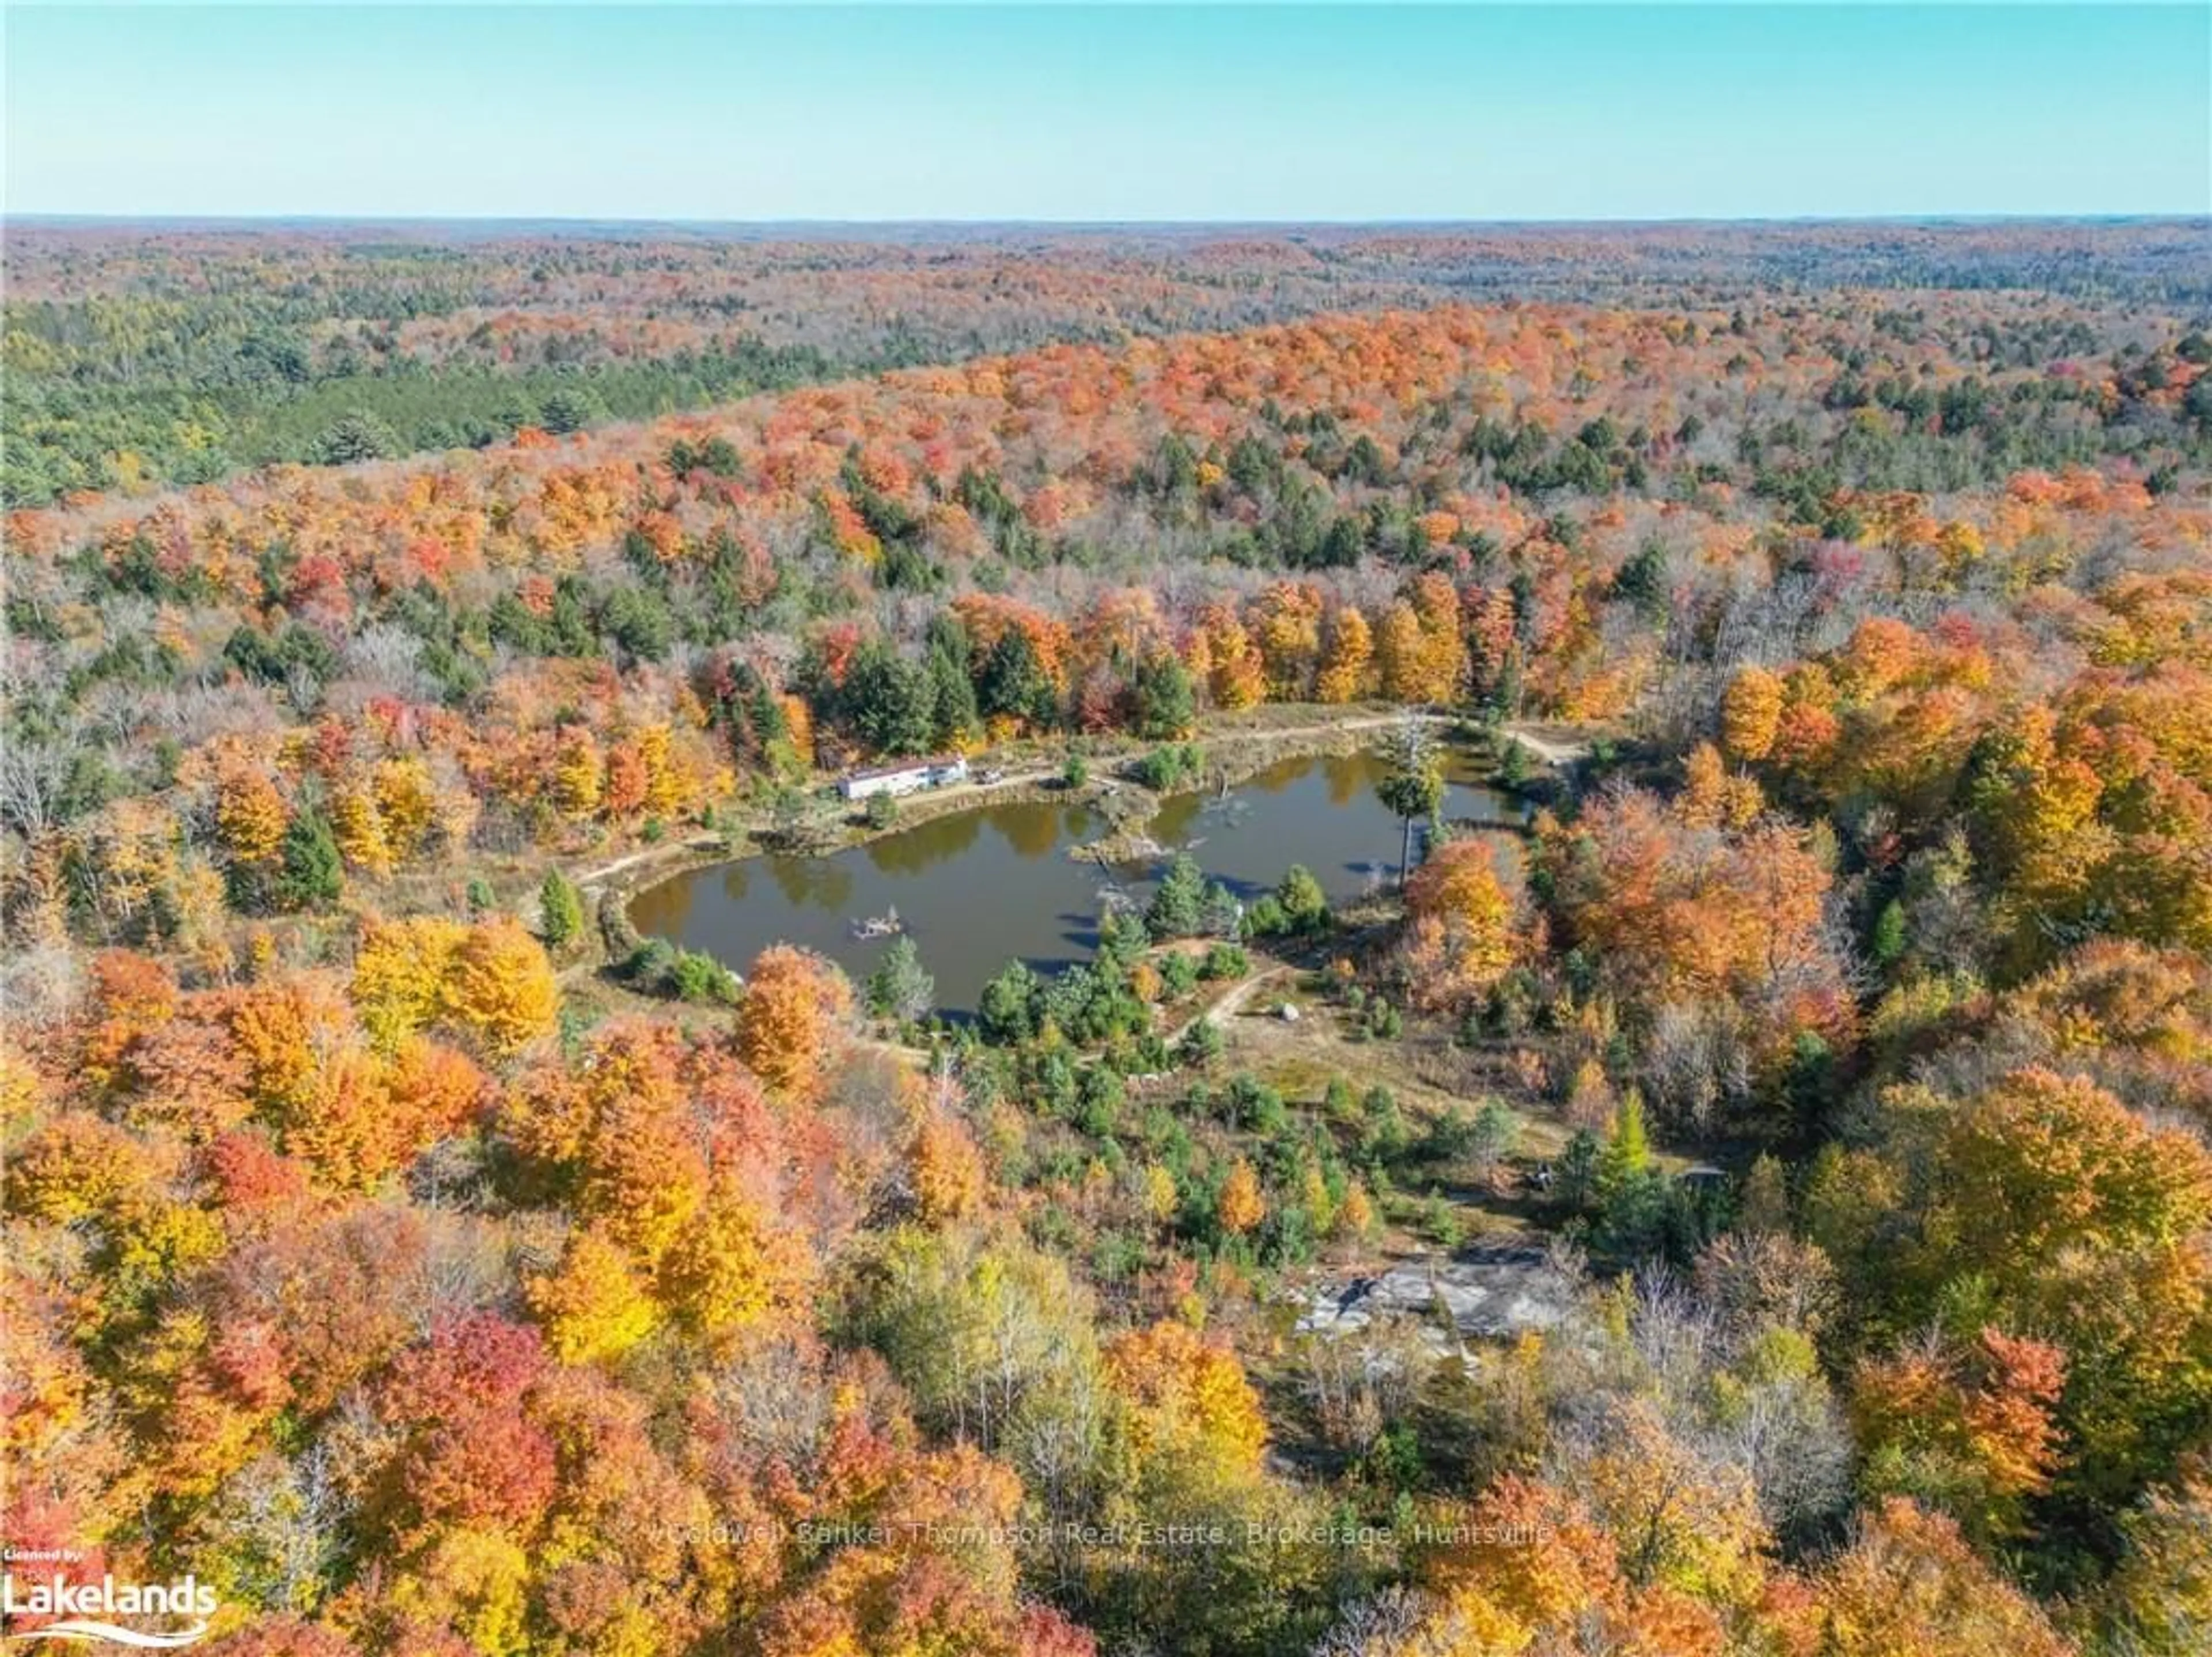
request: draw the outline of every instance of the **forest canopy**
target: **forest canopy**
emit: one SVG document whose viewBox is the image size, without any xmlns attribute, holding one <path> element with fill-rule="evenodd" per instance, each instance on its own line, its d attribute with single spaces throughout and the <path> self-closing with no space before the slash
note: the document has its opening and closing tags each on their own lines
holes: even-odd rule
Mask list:
<svg viewBox="0 0 2212 1657">
<path fill-rule="evenodd" d="M 149 1581 L 194 1572 L 222 1601 L 210 1649 L 246 1657 L 1123 1653 L 2181 1657 L 2212 1617 L 2212 265 L 2203 222 L 901 235 L 821 242 L 719 234 L 10 227 L 0 838 L 5 1538 Z M 1350 902 L 1308 868 L 1238 892 L 1164 846 L 1146 901 L 1103 905 L 1073 969 L 1009 962 L 963 1020 L 935 1007 L 927 939 L 899 938 L 865 983 L 781 939 L 725 962 L 639 935 L 626 900 L 647 871 L 868 843 L 1000 782 L 1133 832 L 1267 745 L 1320 733 L 1377 752 L 1376 796 L 1409 867 Z M 915 802 L 840 798 L 852 770 L 924 756 L 971 759 L 974 779 Z M 1447 757 L 1516 804 L 1510 824 L 1450 820 Z M 1459 1313 L 1469 1285 L 1522 1310 L 1497 1328 Z"/>
<path fill-rule="evenodd" d="M 0 502 L 40 506 L 71 491 L 205 483 L 272 462 L 337 463 L 490 445 L 528 427 L 558 433 L 700 408 L 811 380 L 1073 341 L 1110 344 L 1182 330 L 1222 331 L 1327 312 L 1362 311 L 1485 295 L 1727 304 L 1745 295 L 1850 287 L 2031 288 L 2112 302 L 2202 302 L 2209 289 L 2186 223 L 1886 228 L 1878 235 L 1822 227 L 1370 232 L 1323 228 L 1268 240 L 1212 231 L 862 233 L 849 241 L 787 243 L 747 231 L 611 227 L 598 235 L 421 225 L 242 230 L 11 223 L 1 359 L 9 377 Z"/>
</svg>

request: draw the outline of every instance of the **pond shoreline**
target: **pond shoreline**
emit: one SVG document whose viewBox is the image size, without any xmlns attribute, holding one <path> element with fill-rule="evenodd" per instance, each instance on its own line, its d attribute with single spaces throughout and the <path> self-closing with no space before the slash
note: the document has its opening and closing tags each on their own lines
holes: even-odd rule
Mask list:
<svg viewBox="0 0 2212 1657">
<path fill-rule="evenodd" d="M 631 898 L 653 885 L 707 867 L 787 851 L 793 856 L 828 856 L 922 825 L 952 812 L 999 804 L 1092 801 L 1113 791 L 1147 792 L 1133 782 L 1103 774 L 1073 790 L 1059 782 L 1059 770 L 1023 758 L 1011 762 L 1022 767 L 995 785 L 972 783 L 903 796 L 896 821 L 873 828 L 855 819 L 841 819 L 839 838 L 808 848 L 781 848 L 763 841 L 765 821 L 757 819 L 720 832 L 702 833 L 637 850 L 592 868 L 556 866 L 596 905 L 612 893 Z M 1347 718 L 1283 728 L 1218 726 L 1201 729 L 1188 740 L 1199 745 L 1235 738 L 1237 752 L 1219 760 L 1234 783 L 1284 758 L 1351 750 L 1366 745 L 1351 739 L 1400 723 L 1407 712 L 1366 703 L 1346 709 Z M 1060 765 L 1077 752 L 1103 774 L 1163 745 L 1115 738 L 1092 750 L 1066 741 L 1054 745 Z M 1427 725 L 1458 723 L 1454 716 L 1422 711 L 1413 716 Z M 971 756 L 971 769 L 984 769 L 975 763 L 994 755 Z"/>
<path fill-rule="evenodd" d="M 632 897 L 653 884 L 707 867 L 780 853 L 825 857 L 920 825 L 953 812 L 999 804 L 1036 802 L 1096 803 L 1111 794 L 1152 794 L 1131 779 L 1101 775 L 1075 790 L 1064 787 L 1055 769 L 1027 767 L 997 784 L 967 783 L 903 796 L 896 821 L 872 827 L 852 818 L 841 821 L 842 838 L 816 846 L 784 848 L 763 843 L 760 821 L 636 850 L 592 869 L 562 869 L 594 902 L 605 892 L 620 891 Z M 1292 726 L 1219 724 L 1202 728 L 1187 740 L 1206 749 L 1208 771 L 1234 785 L 1286 758 L 1359 751 L 1372 745 L 1374 733 L 1395 728 L 1409 718 L 1428 727 L 1458 727 L 1468 723 L 1461 716 L 1373 704 L 1352 704 L 1342 719 Z M 1544 766 L 1554 768 L 1578 761 L 1585 749 L 1560 726 L 1517 724 L 1498 727 L 1496 735 L 1520 742 Z M 1066 741 L 1056 746 L 1061 764 L 1076 753 L 1103 771 L 1128 764 L 1164 745 L 1113 737 L 1094 750 Z M 1230 754 L 1217 753 L 1207 745 L 1228 740 L 1237 745 Z M 1152 795 L 1155 807 L 1170 795 Z"/>
<path fill-rule="evenodd" d="M 1318 722 L 1217 724 L 1192 739 L 1207 752 L 1200 775 L 1157 793 L 1123 774 L 1130 765 L 1161 745 L 1135 742 L 1056 746 L 1028 760 L 1001 753 L 1011 776 L 996 785 L 967 784 L 905 796 L 896 821 L 871 827 L 841 810 L 833 825 L 817 823 L 812 844 L 780 844 L 757 825 L 624 858 L 575 876 L 597 907 L 601 923 L 591 957 L 568 968 L 573 976 L 623 959 L 653 935 L 732 961 L 731 953 L 671 923 L 667 907 L 641 918 L 634 912 L 641 897 L 714 868 L 727 869 L 742 884 L 748 866 L 768 861 L 787 893 L 811 865 L 842 862 L 855 850 L 974 812 L 995 825 L 1007 809 L 1048 807 L 1046 820 L 1064 822 L 1052 857 L 1062 866 L 1091 868 L 1109 875 L 1136 863 L 1157 863 L 1185 834 L 1160 825 L 1164 815 L 1178 818 L 1280 767 L 1302 760 L 1336 763 L 1376 751 L 1378 740 L 1405 722 L 1406 710 L 1368 704 Z M 1494 772 L 1504 735 L 1536 748 L 1519 729 L 1480 733 L 1450 715 L 1422 711 L 1413 716 L 1425 726 L 1462 728 L 1475 740 L 1460 746 L 1457 785 L 1501 793 Z M 817 919 L 800 925 L 787 913 L 774 935 L 842 956 L 842 935 L 830 942 Z M 903 911 L 908 894 L 878 886 L 867 902 L 854 897 L 848 917 L 881 909 L 892 898 Z M 1069 755 L 1079 755 L 1091 769 L 1088 779 L 1071 789 L 1060 777 Z M 1022 903 L 993 889 L 970 901 Z M 936 924 L 960 929 L 965 923 L 939 912 Z M 1554 755 L 1566 751 L 1555 735 L 1544 745 Z M 1055 820 L 1052 808 L 1084 815 Z M 1036 902 L 1045 897 L 1032 885 L 1027 893 Z M 1301 859 L 1286 850 L 1284 865 Z"/>
</svg>

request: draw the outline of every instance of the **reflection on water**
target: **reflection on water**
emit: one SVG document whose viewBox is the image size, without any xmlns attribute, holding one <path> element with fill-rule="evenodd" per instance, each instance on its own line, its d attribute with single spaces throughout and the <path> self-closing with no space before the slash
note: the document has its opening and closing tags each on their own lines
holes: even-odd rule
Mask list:
<svg viewBox="0 0 2212 1657">
<path fill-rule="evenodd" d="M 1103 872 L 1066 853 L 1104 832 L 1103 820 L 1079 804 L 1036 801 L 987 806 L 937 819 L 824 858 L 768 856 L 678 875 L 638 895 L 630 910 L 639 930 L 710 953 L 740 969 L 764 947 L 783 941 L 823 952 L 859 978 L 872 969 L 887 942 L 852 938 L 851 921 L 896 908 L 937 982 L 939 1002 L 951 1011 L 970 1011 L 983 983 L 1016 956 L 1044 971 L 1080 961 L 1094 949 L 1102 906 L 1115 898 L 1142 906 L 1161 871 L 1149 866 Z M 1293 862 L 1310 868 L 1334 899 L 1348 900 L 1395 877 L 1400 825 L 1372 797 L 1383 763 L 1373 754 L 1297 758 L 1272 766 L 1222 797 L 1202 791 L 1166 800 L 1146 831 L 1166 847 L 1187 848 L 1208 874 L 1248 899 L 1273 886 Z M 1516 809 L 1455 768 L 1444 809 L 1450 819 L 1505 824 L 1517 819 Z"/>
<path fill-rule="evenodd" d="M 794 906 L 841 911 L 849 904 L 854 885 L 853 872 L 836 857 L 816 858 L 779 856 L 764 859 L 770 874 L 787 903 Z"/>
<path fill-rule="evenodd" d="M 902 832 L 887 835 L 866 844 L 864 849 L 870 864 L 889 874 L 915 874 L 967 851 L 981 832 L 984 812 L 973 811 L 953 813 Z"/>
<path fill-rule="evenodd" d="M 1164 801 L 1146 831 L 1163 844 L 1177 846 L 1184 844 L 1191 838 L 1206 796 L 1194 794 L 1174 796 Z"/>
<path fill-rule="evenodd" d="M 1358 758 L 1332 757 L 1324 762 L 1330 804 L 1340 807 L 1349 803 L 1359 790 L 1369 783 L 1372 768 L 1358 764 Z"/>
<path fill-rule="evenodd" d="M 1049 856 L 1066 841 L 1079 843 L 1093 833 L 1094 823 L 1091 813 L 1083 807 L 1031 802 L 1009 805 L 984 813 L 963 813 L 971 816 L 989 816 L 993 826 L 1019 857 L 1034 860 Z"/>
</svg>

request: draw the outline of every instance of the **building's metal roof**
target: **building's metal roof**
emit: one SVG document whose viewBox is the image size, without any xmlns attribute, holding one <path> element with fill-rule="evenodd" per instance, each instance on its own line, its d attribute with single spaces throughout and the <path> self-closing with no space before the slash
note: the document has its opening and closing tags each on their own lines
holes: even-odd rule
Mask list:
<svg viewBox="0 0 2212 1657">
<path fill-rule="evenodd" d="M 848 772 L 843 780 L 848 782 L 870 781 L 963 765 L 965 757 L 957 754 L 945 754 L 915 759 L 895 765 L 857 770 Z"/>
</svg>

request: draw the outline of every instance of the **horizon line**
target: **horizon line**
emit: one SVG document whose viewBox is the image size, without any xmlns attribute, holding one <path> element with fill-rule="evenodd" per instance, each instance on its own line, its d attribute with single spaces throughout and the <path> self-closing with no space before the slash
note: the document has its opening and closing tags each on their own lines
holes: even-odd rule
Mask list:
<svg viewBox="0 0 2212 1657">
<path fill-rule="evenodd" d="M 1559 228 L 2082 223 L 2112 224 L 2171 222 L 2212 227 L 2212 208 L 2016 210 L 1960 209 L 1930 211 L 1723 215 L 1470 216 L 1443 215 L 1365 217 L 1202 216 L 1110 218 L 1006 216 L 759 217 L 513 212 L 469 214 L 404 211 L 315 212 L 10 210 L 0 206 L 0 225 L 276 225 L 376 226 L 564 225 L 635 228 L 964 229 L 1024 228 L 1071 230 L 1376 228 Z"/>
</svg>

